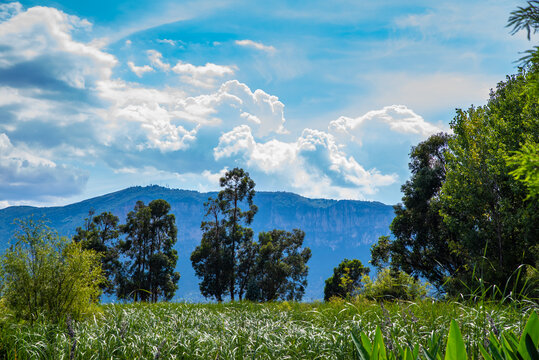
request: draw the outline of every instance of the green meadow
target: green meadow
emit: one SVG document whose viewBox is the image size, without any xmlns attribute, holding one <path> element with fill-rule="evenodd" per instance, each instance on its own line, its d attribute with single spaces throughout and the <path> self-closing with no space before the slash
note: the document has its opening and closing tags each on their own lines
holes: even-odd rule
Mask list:
<svg viewBox="0 0 539 360">
<path fill-rule="evenodd" d="M 17 359 L 360 359 L 352 338 L 362 332 L 370 339 L 374 338 L 376 327 L 381 328 L 386 348 L 390 351 L 401 345 L 429 349 L 434 338 L 439 337 L 443 355 L 451 320 L 456 318 L 469 356 L 479 357 L 479 345 L 488 346 L 488 334 L 515 333 L 520 334 L 532 312 L 539 310 L 537 303 L 527 302 L 504 304 L 499 302 L 468 304 L 427 300 L 418 302 L 396 302 L 383 304 L 367 301 L 313 303 L 279 302 L 262 304 L 246 302 L 215 304 L 167 303 L 112 304 L 99 306 L 95 314 L 78 321 L 69 321 L 55 325 L 45 321 L 18 323 L 4 315 L 0 324 L 0 358 Z M 421 352 L 418 358 L 427 358 Z"/>
</svg>

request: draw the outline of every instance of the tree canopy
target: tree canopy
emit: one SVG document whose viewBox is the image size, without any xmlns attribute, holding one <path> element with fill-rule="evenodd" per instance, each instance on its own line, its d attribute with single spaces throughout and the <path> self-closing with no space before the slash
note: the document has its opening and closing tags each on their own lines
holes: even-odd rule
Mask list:
<svg viewBox="0 0 539 360">
<path fill-rule="evenodd" d="M 308 271 L 306 264 L 311 256 L 310 248 L 301 249 L 305 235 L 303 231 L 296 229 L 291 232 L 276 230 L 259 233 L 259 242 L 253 241 L 254 231 L 245 225 L 250 225 L 258 209 L 253 202 L 255 183 L 243 169 L 236 168 L 227 172 L 220 180 L 221 189 L 216 199 L 210 197 L 205 204 L 205 216 L 201 224 L 202 234 L 201 242 L 191 254 L 191 262 L 197 276 L 201 279 L 199 286 L 202 295 L 220 302 L 228 294 L 233 302 L 237 293 L 239 300 L 246 298 L 255 301 L 270 301 L 279 299 L 301 300 L 307 284 L 306 278 Z M 247 206 L 246 211 L 241 206 Z"/>
<path fill-rule="evenodd" d="M 333 275 L 325 281 L 324 294 L 324 301 L 328 301 L 333 297 L 346 298 L 357 294 L 363 285 L 361 281 L 364 275 L 368 275 L 370 271 L 369 267 L 364 267 L 361 261 L 356 259 L 350 260 L 345 258 L 333 271 Z"/>
<path fill-rule="evenodd" d="M 120 227 L 126 237 L 119 245 L 121 251 L 128 259 L 123 270 L 117 294 L 122 299 L 133 297 L 136 301 L 150 301 L 155 302 L 160 299 L 169 300 L 173 297 L 180 275 L 175 269 L 178 257 L 177 252 L 173 247 L 177 239 L 177 229 L 175 223 L 175 215 L 169 214 L 170 208 L 169 203 L 161 199 L 151 201 L 147 206 L 141 200 L 136 203 L 134 210 L 128 213 L 126 223 Z"/>
</svg>

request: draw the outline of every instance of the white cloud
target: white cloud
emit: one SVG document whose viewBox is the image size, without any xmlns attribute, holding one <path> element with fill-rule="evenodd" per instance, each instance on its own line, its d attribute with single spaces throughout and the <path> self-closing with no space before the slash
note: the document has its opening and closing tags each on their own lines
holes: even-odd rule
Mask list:
<svg viewBox="0 0 539 360">
<path fill-rule="evenodd" d="M 23 148 L 15 147 L 5 133 L 0 133 L 0 198 L 17 200 L 24 199 L 46 198 L 52 196 L 61 196 L 72 195 L 80 192 L 86 183 L 88 176 L 84 173 L 58 164 L 46 158 L 34 155 L 29 151 Z"/>
<path fill-rule="evenodd" d="M 169 39 L 158 39 L 157 42 L 160 43 L 168 44 L 172 46 L 176 46 L 176 41 Z"/>
<path fill-rule="evenodd" d="M 251 132 L 249 126 L 243 125 L 235 128 L 220 137 L 218 146 L 214 148 L 214 156 L 216 160 L 233 159 L 241 164 L 278 178 L 280 182 L 289 184 L 297 191 L 306 195 L 326 196 L 330 193 L 337 197 L 363 198 L 367 195 L 371 195 L 377 192 L 378 187 L 386 186 L 395 182 L 397 178 L 395 174 L 385 175 L 374 169 L 366 170 L 351 156 L 347 156 L 339 147 L 332 135 L 324 132 L 311 129 L 305 129 L 300 137 L 294 142 L 283 142 L 275 139 L 262 143 L 257 142 Z M 324 184 L 325 188 L 320 188 L 319 184 Z"/>
<path fill-rule="evenodd" d="M 52 64 L 48 71 L 60 80 L 72 87 L 82 89 L 92 85 L 92 83 L 110 77 L 113 67 L 117 62 L 114 56 L 104 52 L 94 46 L 73 40 L 70 33 L 79 29 L 88 30 L 91 26 L 88 22 L 75 16 L 71 16 L 52 8 L 42 7 L 34 7 L 19 13 L 5 21 L 0 23 L 0 44 L 7 46 L 0 54 L 0 68 L 8 68 L 21 63 L 29 63 L 40 60 L 45 63 L 45 59 L 56 58 L 60 60 L 58 64 Z M 66 62 L 70 61 L 71 57 L 77 57 L 79 61 L 69 63 L 69 67 L 64 66 Z M 29 77 L 33 74 L 25 74 Z"/>
<path fill-rule="evenodd" d="M 216 85 L 217 78 L 221 78 L 227 75 L 233 75 L 235 70 L 231 67 L 213 64 L 214 63 L 207 63 L 203 66 L 197 66 L 179 61 L 172 69 L 173 72 L 180 75 L 180 79 L 184 82 L 199 87 L 210 88 Z"/>
<path fill-rule="evenodd" d="M 219 90 L 219 95 L 222 97 L 231 98 L 233 105 L 239 110 L 241 117 L 256 126 L 258 136 L 265 136 L 272 132 L 281 133 L 286 133 L 284 126 L 285 121 L 284 112 L 284 104 L 279 101 L 278 97 L 268 94 L 262 90 L 258 89 L 252 92 L 248 86 L 236 80 L 231 80 L 223 84 Z"/>
<path fill-rule="evenodd" d="M 129 67 L 131 71 L 135 73 L 138 77 L 142 77 L 143 74 L 147 72 L 151 72 L 155 70 L 150 66 L 148 65 L 140 66 L 136 66 L 133 62 L 129 61 L 128 64 Z"/>
<path fill-rule="evenodd" d="M 235 43 L 240 46 L 253 48 L 254 49 L 266 52 L 272 54 L 276 52 L 276 51 L 275 47 L 262 44 L 262 43 L 251 40 L 246 39 L 244 40 L 236 40 Z"/>
<path fill-rule="evenodd" d="M 0 22 L 8 19 L 18 14 L 22 11 L 22 5 L 18 2 L 12 2 L 10 3 L 0 4 Z"/>
<path fill-rule="evenodd" d="M 253 90 L 237 80 L 227 80 L 218 87 L 219 81 L 234 74 L 236 67 L 208 63 L 202 66 L 179 62 L 173 68 L 155 49 L 147 52 L 151 65 L 138 66 L 128 61 L 129 68 L 139 77 L 152 69 L 173 72 L 195 87 L 165 86 L 158 88 L 113 78 L 113 69 L 117 62 L 116 58 L 102 49 L 99 42 L 82 43 L 73 39 L 75 31 L 89 31 L 91 23 L 53 9 L 37 7 L 17 14 L 0 24 L 0 46 L 6 45 L 8 50 L 0 54 L 0 71 L 7 69 L 6 74 L 13 78 L 0 77 L 0 111 L 7 112 L 17 120 L 0 124 L 5 151 L 1 161 L 2 175 L 14 180 L 28 162 L 43 179 L 47 176 L 65 187 L 65 194 L 77 193 L 86 181 L 85 176 L 61 164 L 67 159 L 91 167 L 107 162 L 114 175 L 135 178 L 139 175 L 169 179 L 185 184 L 197 182 L 204 188 L 234 162 L 273 183 L 277 189 L 292 189 L 304 195 L 359 198 L 375 193 L 379 187 L 392 183 L 396 176 L 379 173 L 376 169 L 366 170 L 338 144 L 334 136 L 325 132 L 307 129 L 294 141 L 283 141 L 285 130 L 284 104 L 277 97 L 259 89 Z M 28 137 L 21 128 L 24 122 L 45 130 L 52 139 L 39 147 L 23 143 Z M 24 189 L 28 194 L 39 193 L 42 186 L 27 172 L 28 186 Z M 62 188 L 51 186 L 50 194 L 61 194 Z M 40 157 L 30 158 L 34 151 L 40 151 Z M 14 189 L 16 181 L 4 182 Z M 17 146 L 11 145 L 10 137 Z"/>
<path fill-rule="evenodd" d="M 170 70 L 170 64 L 162 62 L 162 54 L 155 50 L 148 50 L 147 53 L 148 57 L 153 65 L 158 68 L 166 72 Z"/>
<path fill-rule="evenodd" d="M 417 114 L 412 110 L 403 105 L 390 105 L 378 110 L 372 110 L 361 116 L 356 118 L 351 118 L 342 116 L 336 120 L 330 122 L 329 127 L 330 132 L 336 134 L 345 134 L 351 136 L 352 139 L 360 143 L 362 138 L 369 135 L 365 127 L 375 128 L 380 132 L 380 125 L 387 125 L 391 131 L 403 134 L 416 134 L 424 138 L 441 131 L 441 128 L 425 121 L 421 116 Z"/>
</svg>

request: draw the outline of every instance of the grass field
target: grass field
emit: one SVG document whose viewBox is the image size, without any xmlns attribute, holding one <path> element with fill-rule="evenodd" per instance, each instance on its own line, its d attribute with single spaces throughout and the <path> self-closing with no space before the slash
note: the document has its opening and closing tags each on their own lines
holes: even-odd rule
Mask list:
<svg viewBox="0 0 539 360">
<path fill-rule="evenodd" d="M 102 305 L 99 313 L 81 321 L 57 325 L 43 323 L 27 324 L 13 324 L 5 314 L 0 321 L 0 357 L 11 359 L 74 359 L 325 359 L 354 359 L 356 355 L 350 332 L 364 331 L 371 339 L 377 325 L 381 327 L 389 348 L 395 343 L 425 345 L 434 333 L 445 337 L 452 318 L 457 320 L 469 351 L 478 354 L 478 344 L 485 341 L 487 332 L 511 330 L 519 334 L 531 312 L 538 309 L 535 303 L 466 305 L 454 302 L 423 301 L 419 303 L 386 303 L 383 307 L 373 302 L 295 303 L 288 302 L 264 304 L 243 303 L 209 304 L 168 303 L 116 305 Z"/>
</svg>

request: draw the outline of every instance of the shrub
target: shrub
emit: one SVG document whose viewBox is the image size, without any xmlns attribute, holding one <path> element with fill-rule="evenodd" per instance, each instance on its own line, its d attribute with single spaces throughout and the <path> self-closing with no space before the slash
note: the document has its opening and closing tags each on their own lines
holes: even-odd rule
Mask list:
<svg viewBox="0 0 539 360">
<path fill-rule="evenodd" d="M 378 273 L 374 282 L 371 279 L 368 275 L 365 275 L 362 280 L 364 287 L 360 295 L 372 299 L 389 300 L 417 300 L 426 296 L 427 292 L 428 283 L 423 284 L 417 279 L 401 271 L 384 268 Z"/>
<path fill-rule="evenodd" d="M 90 312 L 97 302 L 100 291 L 99 285 L 104 281 L 99 257 L 94 251 L 82 249 L 81 245 L 60 237 L 42 222 L 30 219 L 23 221 L 19 221 L 19 231 L 14 235 L 15 244 L 10 247 L 0 259 L 0 276 L 2 301 L 17 319 L 23 319 L 33 322 L 41 316 L 53 322 L 59 322 L 69 315 L 73 318 L 79 318 L 84 314 Z"/>
</svg>

